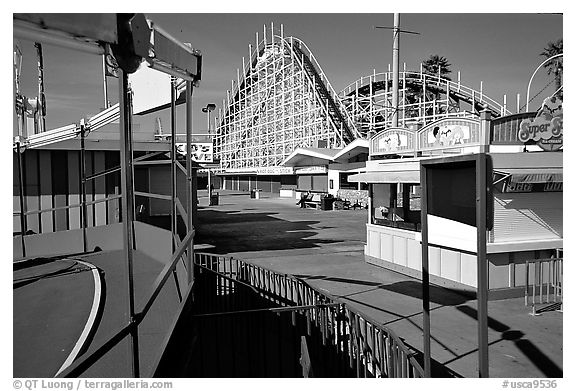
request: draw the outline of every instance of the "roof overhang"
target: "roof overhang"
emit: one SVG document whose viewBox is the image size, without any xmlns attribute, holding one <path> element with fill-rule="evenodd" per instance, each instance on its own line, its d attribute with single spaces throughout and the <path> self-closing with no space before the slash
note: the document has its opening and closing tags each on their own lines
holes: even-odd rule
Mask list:
<svg viewBox="0 0 576 391">
<path fill-rule="evenodd" d="M 356 174 L 348 176 L 348 182 L 378 183 L 420 183 L 420 171 L 408 170 L 410 171 L 392 171 L 370 172 Z"/>
<path fill-rule="evenodd" d="M 341 150 L 334 156 L 333 160 L 337 162 L 341 162 L 345 163 L 351 158 L 364 153 L 369 154 L 369 144 L 370 144 L 369 140 L 361 139 L 356 139 Z"/>
<path fill-rule="evenodd" d="M 494 173 L 500 176 L 497 182 L 507 179 L 515 183 L 540 183 L 563 182 L 563 152 L 540 152 L 528 153 L 509 153 L 491 154 Z"/>
<path fill-rule="evenodd" d="M 540 183 L 563 182 L 563 169 L 553 168 L 551 169 L 516 169 L 498 170 L 494 170 L 494 173 L 500 175 L 501 177 L 498 181 L 506 179 L 510 179 L 511 182 L 518 183 Z"/>
<path fill-rule="evenodd" d="M 563 152 L 525 152 L 521 153 L 494 153 L 490 154 L 494 170 L 500 171 L 513 170 L 523 170 L 530 171 L 558 169 L 562 171 L 563 165 Z"/>
<path fill-rule="evenodd" d="M 298 148 L 290 154 L 281 164 L 283 166 L 296 166 L 300 167 L 305 166 L 315 166 L 326 165 L 333 161 L 334 157 L 341 150 L 333 149 L 311 148 Z"/>
</svg>

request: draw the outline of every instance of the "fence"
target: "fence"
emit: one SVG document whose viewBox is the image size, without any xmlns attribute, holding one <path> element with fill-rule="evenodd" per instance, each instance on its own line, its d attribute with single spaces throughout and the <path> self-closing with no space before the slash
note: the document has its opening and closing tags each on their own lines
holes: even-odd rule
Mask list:
<svg viewBox="0 0 576 391">
<path fill-rule="evenodd" d="M 540 314 L 547 306 L 536 310 L 536 304 L 556 304 L 562 311 L 563 297 L 563 258 L 551 258 L 545 259 L 527 260 L 525 264 L 525 306 L 531 306 L 532 310 L 531 315 L 535 316 Z"/>
<path fill-rule="evenodd" d="M 273 325 L 280 334 L 271 336 L 268 330 L 255 339 L 267 339 L 266 345 L 274 346 L 274 338 L 292 341 L 292 345 L 297 344 L 300 349 L 283 346 L 285 356 L 292 356 L 297 352 L 299 356 L 300 366 L 293 370 L 300 370 L 304 376 L 399 377 L 405 378 L 422 377 L 424 372 L 414 355 L 392 331 L 363 314 L 348 307 L 334 298 L 315 290 L 304 282 L 292 276 L 278 273 L 234 258 L 201 253 L 195 253 L 196 272 L 195 293 L 197 304 L 195 317 L 204 319 L 225 316 L 234 316 L 236 333 L 239 317 L 247 317 L 252 328 L 271 314 L 275 315 Z M 224 338 L 224 332 L 216 333 L 218 339 Z M 213 352 L 215 342 L 211 340 L 209 344 Z M 255 356 L 269 356 L 269 352 L 264 352 Z M 240 341 L 244 338 L 230 338 L 230 341 Z M 262 360 L 264 365 L 271 365 L 269 360 Z M 228 349 L 225 355 L 233 354 Z M 290 330 L 285 327 L 291 322 Z M 272 371 L 277 376 L 283 375 Z M 226 344 L 226 348 L 234 347 Z"/>
</svg>

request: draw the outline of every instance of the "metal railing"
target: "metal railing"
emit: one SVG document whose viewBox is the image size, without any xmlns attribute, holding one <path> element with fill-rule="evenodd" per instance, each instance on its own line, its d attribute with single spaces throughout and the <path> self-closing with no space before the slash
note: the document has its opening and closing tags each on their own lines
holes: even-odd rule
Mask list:
<svg viewBox="0 0 576 391">
<path fill-rule="evenodd" d="M 202 272 L 206 273 L 213 272 L 213 285 L 210 289 L 213 297 L 205 300 L 215 300 L 213 296 L 226 297 L 234 301 L 234 293 L 239 289 L 250 289 L 252 294 L 269 302 L 268 308 L 259 307 L 258 311 L 291 312 L 293 326 L 298 323 L 298 319 L 302 319 L 304 333 L 311 351 L 326 349 L 338 356 L 334 364 L 343 371 L 357 377 L 371 377 L 412 378 L 423 377 L 424 371 L 412 352 L 394 332 L 362 313 L 349 307 L 344 303 L 327 294 L 318 292 L 303 281 L 290 275 L 277 273 L 262 267 L 234 258 L 202 253 L 194 253 L 195 266 L 199 268 L 197 284 L 200 284 Z M 238 310 L 246 314 L 255 313 L 255 310 L 247 311 L 237 304 L 224 308 L 220 314 L 239 314 Z M 213 304 L 203 307 L 215 309 Z M 197 300 L 202 300 L 200 296 L 196 294 Z"/>
<path fill-rule="evenodd" d="M 563 258 L 551 258 L 549 259 L 541 259 L 527 260 L 525 263 L 525 306 L 531 306 L 531 311 L 530 315 L 537 316 L 550 304 L 558 306 L 560 311 L 562 311 L 563 299 Z M 537 304 L 544 304 L 548 305 L 538 309 L 536 308 Z"/>
</svg>

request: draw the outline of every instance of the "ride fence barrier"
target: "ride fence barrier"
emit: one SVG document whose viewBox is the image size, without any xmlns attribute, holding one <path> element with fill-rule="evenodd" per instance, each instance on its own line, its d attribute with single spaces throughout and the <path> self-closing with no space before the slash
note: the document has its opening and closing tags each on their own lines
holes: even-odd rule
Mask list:
<svg viewBox="0 0 576 391">
<path fill-rule="evenodd" d="M 423 377 L 424 371 L 412 352 L 394 332 L 367 316 L 325 293 L 320 293 L 305 282 L 291 275 L 281 274 L 236 258 L 203 253 L 194 253 L 195 274 L 195 312 L 193 316 L 196 327 L 208 332 L 212 335 L 198 333 L 197 364 L 210 367 L 196 370 L 204 376 L 243 376 L 366 377 L 411 378 Z"/>
<path fill-rule="evenodd" d="M 530 315 L 534 316 L 541 315 L 541 312 L 554 308 L 562 312 L 563 298 L 563 258 L 550 258 L 548 259 L 542 259 L 526 260 L 525 265 L 525 306 L 530 306 L 531 310 Z M 546 305 L 538 309 L 536 308 L 537 304 Z"/>
</svg>

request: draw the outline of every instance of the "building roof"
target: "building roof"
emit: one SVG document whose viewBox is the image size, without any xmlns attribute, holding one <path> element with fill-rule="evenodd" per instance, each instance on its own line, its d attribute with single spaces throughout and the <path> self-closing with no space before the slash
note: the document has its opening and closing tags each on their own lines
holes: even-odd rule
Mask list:
<svg viewBox="0 0 576 391">
<path fill-rule="evenodd" d="M 325 165 L 334 160 L 334 156 L 338 154 L 341 150 L 339 149 L 317 148 L 298 148 L 290 154 L 281 164 L 283 166 L 312 166 Z"/>
<path fill-rule="evenodd" d="M 341 150 L 334 156 L 334 161 L 341 162 L 347 162 L 350 158 L 354 157 L 363 153 L 369 153 L 369 144 L 370 144 L 369 140 L 361 139 L 356 139 Z"/>
<path fill-rule="evenodd" d="M 362 153 L 368 153 L 369 149 L 369 140 L 357 139 L 344 148 L 340 149 L 318 148 L 298 148 L 293 152 L 283 161 L 281 165 L 286 166 L 312 166 L 325 165 L 332 162 L 347 163 L 349 159 Z"/>
</svg>

